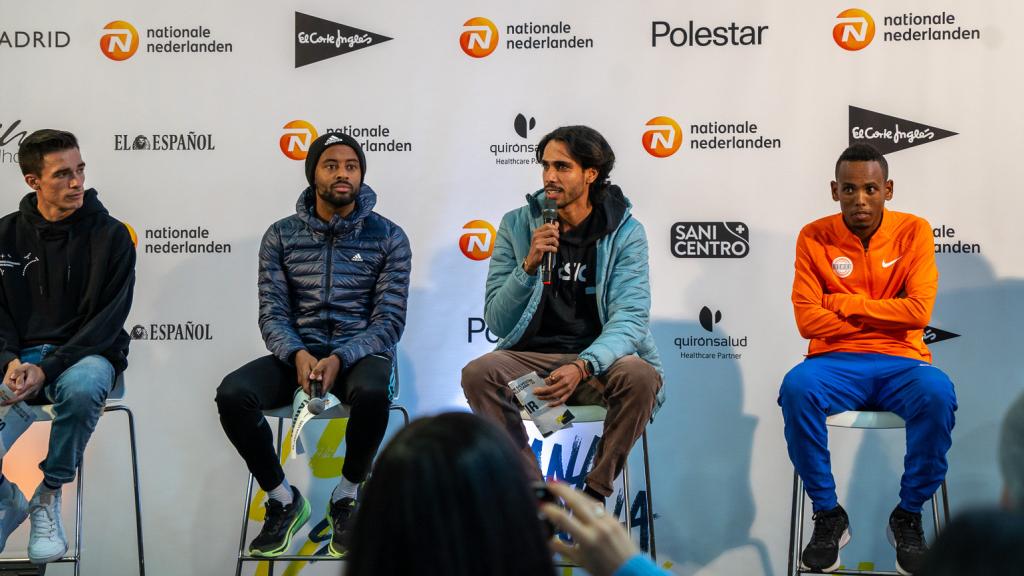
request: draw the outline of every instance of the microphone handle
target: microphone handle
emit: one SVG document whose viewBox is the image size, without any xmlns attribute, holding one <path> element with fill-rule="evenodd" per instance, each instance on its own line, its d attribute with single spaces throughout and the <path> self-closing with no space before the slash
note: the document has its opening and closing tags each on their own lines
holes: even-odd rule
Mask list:
<svg viewBox="0 0 1024 576">
<path fill-rule="evenodd" d="M 552 274 L 555 264 L 556 254 L 551 252 L 544 253 L 541 269 L 541 280 L 544 285 L 552 285 Z M 553 218 L 544 218 L 544 224 L 553 224 L 557 222 L 557 217 Z"/>
</svg>

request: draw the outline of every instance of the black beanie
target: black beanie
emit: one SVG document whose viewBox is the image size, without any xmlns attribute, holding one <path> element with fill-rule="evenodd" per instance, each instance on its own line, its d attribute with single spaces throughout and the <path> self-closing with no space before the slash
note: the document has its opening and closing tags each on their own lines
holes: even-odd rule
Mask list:
<svg viewBox="0 0 1024 576">
<path fill-rule="evenodd" d="M 353 138 L 347 134 L 339 132 L 333 132 L 322 135 L 312 142 L 308 151 L 305 162 L 305 169 L 307 180 L 311 186 L 314 185 L 314 180 L 315 170 L 320 157 L 327 148 L 331 146 L 340 144 L 349 146 L 355 151 L 360 167 L 362 177 L 365 181 L 366 168 L 365 157 L 362 149 L 359 143 Z"/>
</svg>

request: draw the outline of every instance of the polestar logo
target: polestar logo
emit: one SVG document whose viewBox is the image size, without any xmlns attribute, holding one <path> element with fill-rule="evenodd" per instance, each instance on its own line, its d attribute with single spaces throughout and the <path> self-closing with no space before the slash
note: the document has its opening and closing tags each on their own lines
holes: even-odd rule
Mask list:
<svg viewBox="0 0 1024 576">
<path fill-rule="evenodd" d="M 356 253 L 351 259 L 351 261 L 356 262 L 362 262 L 363 260 L 362 256 L 358 253 Z"/>
<path fill-rule="evenodd" d="M 882 267 L 884 268 L 888 268 L 895 264 L 897 262 L 903 257 L 901 256 L 891 261 L 887 261 L 883 259 L 882 263 Z"/>
</svg>

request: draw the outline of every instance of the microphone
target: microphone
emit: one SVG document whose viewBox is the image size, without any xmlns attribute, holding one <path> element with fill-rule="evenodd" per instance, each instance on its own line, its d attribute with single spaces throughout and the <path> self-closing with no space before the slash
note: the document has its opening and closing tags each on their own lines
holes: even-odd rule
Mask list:
<svg viewBox="0 0 1024 576">
<path fill-rule="evenodd" d="M 320 384 L 319 382 L 311 382 L 311 388 L 312 396 L 307 404 L 307 408 L 311 414 L 318 415 L 323 412 L 326 406 L 324 399 L 321 397 Z"/>
<path fill-rule="evenodd" d="M 541 277 L 543 285 L 550 285 L 552 282 L 552 273 L 555 266 L 556 254 L 551 252 L 545 252 L 541 268 Z M 558 223 L 557 202 L 551 198 L 544 198 L 543 203 L 543 210 L 542 212 L 544 224 Z"/>
</svg>

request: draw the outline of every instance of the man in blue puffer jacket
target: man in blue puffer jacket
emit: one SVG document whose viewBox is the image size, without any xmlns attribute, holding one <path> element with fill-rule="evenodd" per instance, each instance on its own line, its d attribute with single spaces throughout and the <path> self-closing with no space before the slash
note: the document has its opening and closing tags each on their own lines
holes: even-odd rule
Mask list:
<svg viewBox="0 0 1024 576">
<path fill-rule="evenodd" d="M 607 407 L 603 436 L 583 491 L 602 501 L 612 494 L 612 481 L 621 471 L 631 448 L 663 400 L 661 363 L 649 326 L 650 296 L 647 241 L 643 227 L 630 212 L 631 205 L 618 187 L 606 182 L 615 160 L 613 151 L 601 135 L 587 126 L 558 127 L 540 141 L 536 158 L 543 166 L 543 189 L 527 197 L 527 205 L 505 214 L 500 225 L 486 283 L 485 318 L 490 330 L 501 338 L 495 350 L 469 363 L 462 371 L 462 385 L 472 410 L 493 419 L 506 428 L 521 451 L 531 476 L 540 477 L 540 471 L 508 382 L 535 370 L 547 383 L 533 392 L 552 406 L 564 404 L 601 404 Z M 537 276 L 545 254 L 556 254 L 551 284 L 545 285 Z M 541 202 L 546 197 L 557 204 L 558 223 L 543 224 Z"/>
<path fill-rule="evenodd" d="M 286 552 L 293 536 L 310 516 L 309 504 L 296 488 L 288 484 L 275 452 L 271 431 L 261 411 L 289 404 L 299 386 L 308 394 L 316 386 L 323 395 L 331 391 L 351 408 L 346 434 L 346 455 L 339 484 L 334 490 L 327 516 L 333 533 L 328 549 L 333 556 L 344 556 L 356 506 L 357 486 L 367 475 L 387 427 L 395 347 L 404 329 L 411 262 L 410 244 L 401 227 L 372 211 L 377 195 L 363 181 L 367 167 L 360 143 L 344 133 L 327 133 L 311 143 L 305 165 L 309 186 L 298 198 L 296 214 L 274 223 L 263 236 L 259 259 L 259 321 L 264 341 L 272 354 L 249 363 L 228 375 L 218 388 L 216 397 L 222 426 L 268 498 L 264 527 L 248 548 L 252 555 L 274 557 Z"/>
</svg>

